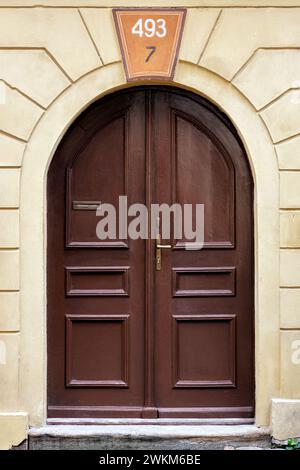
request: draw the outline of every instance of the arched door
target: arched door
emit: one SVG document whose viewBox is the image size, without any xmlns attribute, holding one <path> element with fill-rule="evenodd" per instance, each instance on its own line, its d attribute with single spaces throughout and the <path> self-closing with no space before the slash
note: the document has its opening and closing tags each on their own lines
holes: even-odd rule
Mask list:
<svg viewBox="0 0 300 470">
<path fill-rule="evenodd" d="M 252 419 L 254 415 L 254 337 L 253 184 L 247 158 L 235 131 L 224 115 L 213 106 L 194 94 L 167 87 L 137 87 L 109 95 L 93 105 L 76 120 L 60 144 L 49 169 L 47 193 L 48 203 L 48 279 L 48 417 L 171 417 L 186 418 L 199 417 Z M 101 241 L 96 234 L 97 221 L 96 210 L 100 203 L 111 203 L 118 209 L 119 195 L 127 195 L 129 204 L 142 203 L 148 208 L 155 203 L 204 204 L 205 233 L 203 250 L 185 250 L 183 240 L 162 240 L 173 248 L 161 250 L 161 269 L 157 271 L 156 240 L 109 238 Z"/>
</svg>

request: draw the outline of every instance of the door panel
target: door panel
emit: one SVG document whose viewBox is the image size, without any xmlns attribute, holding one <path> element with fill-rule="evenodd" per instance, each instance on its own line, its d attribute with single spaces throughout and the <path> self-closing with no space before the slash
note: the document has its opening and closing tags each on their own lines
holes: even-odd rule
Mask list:
<svg viewBox="0 0 300 470">
<path fill-rule="evenodd" d="M 48 202 L 48 417 L 229 417 L 252 418 L 254 414 L 254 356 L 253 352 L 254 322 L 253 287 L 253 188 L 251 174 L 244 151 L 234 130 L 225 116 L 204 100 L 190 93 L 166 87 L 138 87 L 105 97 L 81 115 L 67 133 L 59 147 L 49 169 L 47 194 Z M 96 209 L 100 202 L 118 205 L 119 195 L 128 195 L 128 205 L 138 202 L 146 204 L 149 209 L 152 203 L 204 204 L 205 224 L 203 249 L 198 251 L 184 249 L 185 238 L 174 240 L 174 233 L 161 243 L 172 244 L 172 249 L 162 251 L 162 270 L 155 270 L 155 240 L 98 239 L 96 235 Z"/>
<path fill-rule="evenodd" d="M 235 315 L 174 315 L 173 320 L 174 336 L 173 340 L 174 372 L 173 387 L 190 388 L 235 387 L 235 370 L 236 366 L 235 361 L 236 357 L 235 344 Z M 211 341 L 206 341 L 208 337 Z"/>
<path fill-rule="evenodd" d="M 127 195 L 128 173 L 128 167 L 127 163 L 128 150 L 124 144 L 128 135 L 128 112 L 126 108 L 122 113 L 103 126 L 96 133 L 73 160 L 67 171 L 68 185 L 69 190 L 67 203 L 68 217 L 67 231 L 68 235 L 68 245 L 85 246 L 89 244 L 108 247 L 113 242 L 107 241 L 99 241 L 96 236 L 95 225 L 95 206 L 101 202 L 110 203 L 117 207 L 119 195 Z"/>
<path fill-rule="evenodd" d="M 205 133 L 205 128 L 193 121 L 193 115 L 189 119 L 187 114 L 183 118 L 179 111 L 172 109 L 172 116 L 174 121 L 174 146 L 172 150 L 174 171 L 173 192 L 173 200 L 181 204 L 196 204 L 202 202 L 205 206 L 205 247 L 232 247 L 234 243 L 234 230 L 235 222 L 234 217 L 235 179 L 234 168 L 231 161 L 216 140 L 209 131 Z"/>
</svg>

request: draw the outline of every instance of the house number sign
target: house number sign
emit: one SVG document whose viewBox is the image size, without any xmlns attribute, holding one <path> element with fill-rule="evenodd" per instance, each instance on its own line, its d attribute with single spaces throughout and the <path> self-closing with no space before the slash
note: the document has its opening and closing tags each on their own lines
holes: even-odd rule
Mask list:
<svg viewBox="0 0 300 470">
<path fill-rule="evenodd" d="M 112 9 L 120 46 L 127 79 L 129 81 L 144 79 L 155 80 L 169 80 L 173 78 L 185 20 L 186 10 L 177 8 L 169 9 L 160 8 L 162 9 Z"/>
</svg>

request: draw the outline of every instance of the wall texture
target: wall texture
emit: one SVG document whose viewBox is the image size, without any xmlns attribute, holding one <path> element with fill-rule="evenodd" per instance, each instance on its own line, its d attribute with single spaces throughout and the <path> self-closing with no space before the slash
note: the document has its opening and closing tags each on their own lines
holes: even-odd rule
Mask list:
<svg viewBox="0 0 300 470">
<path fill-rule="evenodd" d="M 29 0 L 1 1 L 0 12 L 0 429 L 9 421 L 13 431 L 0 438 L 0 445 L 4 448 L 21 440 L 25 435 L 27 413 L 31 424 L 42 424 L 45 418 L 45 292 L 44 271 L 45 231 L 44 220 L 45 210 L 44 193 L 47 167 L 59 141 L 68 126 L 87 105 L 103 94 L 126 85 L 110 7 L 115 6 L 188 6 L 188 13 L 175 80 L 178 85 L 192 89 L 210 98 L 230 115 L 244 141 L 257 185 L 256 196 L 256 236 L 257 337 L 257 424 L 268 425 L 272 413 L 272 433 L 279 439 L 300 435 L 300 273 L 300 0 L 283 1 L 225 0 L 140 1 L 90 0 L 40 0 L 37 7 Z M 264 304 L 260 303 L 260 296 L 264 296 Z"/>
</svg>

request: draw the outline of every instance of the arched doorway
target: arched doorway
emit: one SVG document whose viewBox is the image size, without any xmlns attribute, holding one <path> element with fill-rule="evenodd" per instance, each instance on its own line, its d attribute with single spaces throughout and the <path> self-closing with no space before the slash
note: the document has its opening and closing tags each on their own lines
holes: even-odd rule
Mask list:
<svg viewBox="0 0 300 470">
<path fill-rule="evenodd" d="M 251 174 L 245 153 L 233 127 L 224 115 L 205 100 L 191 93 L 168 87 L 139 87 L 109 95 L 93 105 L 76 120 L 62 141 L 51 163 L 48 178 L 48 417 L 175 417 L 254 418 L 254 372 L 253 187 Z M 128 195 L 128 205 L 139 201 L 148 207 L 153 203 L 203 203 L 205 207 L 205 244 L 201 251 L 186 251 L 178 242 L 162 254 L 163 267 L 159 272 L 155 268 L 155 240 L 99 241 L 96 236 L 95 205 L 100 202 L 117 204 L 118 196 Z"/>
</svg>

